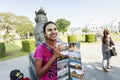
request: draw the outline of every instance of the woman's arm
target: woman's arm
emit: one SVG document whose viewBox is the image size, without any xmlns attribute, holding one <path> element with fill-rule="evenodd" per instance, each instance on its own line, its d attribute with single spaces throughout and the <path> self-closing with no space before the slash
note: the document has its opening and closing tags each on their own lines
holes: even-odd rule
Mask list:
<svg viewBox="0 0 120 80">
<path fill-rule="evenodd" d="M 52 57 L 44 67 L 42 67 L 42 60 L 40 59 L 36 59 L 35 62 L 35 66 L 36 76 L 39 78 L 43 76 L 48 70 L 52 64 L 54 60 Z"/>
<path fill-rule="evenodd" d="M 47 72 L 54 61 L 55 59 L 56 61 L 56 58 L 60 56 L 60 52 L 56 47 L 56 50 L 55 48 L 52 56 L 46 64 L 42 67 L 43 61 L 42 63 L 42 59 L 36 59 L 35 62 L 35 67 L 36 75 L 39 79 L 41 77 Z"/>
<path fill-rule="evenodd" d="M 111 46 L 115 46 L 115 44 L 111 37 L 110 38 L 110 44 Z"/>
</svg>

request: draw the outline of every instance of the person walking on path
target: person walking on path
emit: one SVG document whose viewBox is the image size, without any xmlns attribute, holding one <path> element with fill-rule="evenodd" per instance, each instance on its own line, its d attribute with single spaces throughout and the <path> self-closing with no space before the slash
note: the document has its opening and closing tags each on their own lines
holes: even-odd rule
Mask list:
<svg viewBox="0 0 120 80">
<path fill-rule="evenodd" d="M 109 69 L 113 67 L 110 65 L 110 61 L 112 54 L 111 56 L 110 48 L 111 50 L 114 45 L 115 45 L 112 39 L 109 35 L 110 34 L 109 30 L 105 29 L 103 32 L 102 43 L 102 50 L 103 58 L 102 63 L 102 67 L 105 72 L 108 72 L 108 68 Z"/>
<path fill-rule="evenodd" d="M 51 21 L 50 21 L 46 23 L 45 24 L 43 27 L 43 31 L 45 39 L 46 40 L 45 43 L 41 44 L 38 46 L 37 46 L 34 54 L 35 62 L 35 66 L 36 76 L 41 80 L 57 80 L 57 57 L 61 56 L 60 55 L 60 49 L 61 51 L 60 47 L 56 47 L 57 43 L 57 34 L 58 36 L 57 32 L 57 28 L 55 23 Z M 49 46 L 49 50 L 48 48 Z"/>
</svg>

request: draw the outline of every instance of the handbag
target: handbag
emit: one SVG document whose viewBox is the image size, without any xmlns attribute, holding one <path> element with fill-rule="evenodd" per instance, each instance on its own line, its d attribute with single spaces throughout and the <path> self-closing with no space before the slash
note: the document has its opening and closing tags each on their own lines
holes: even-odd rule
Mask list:
<svg viewBox="0 0 120 80">
<path fill-rule="evenodd" d="M 117 56 L 117 53 L 115 48 L 114 46 L 111 50 L 110 48 L 111 55 L 113 56 Z"/>
</svg>

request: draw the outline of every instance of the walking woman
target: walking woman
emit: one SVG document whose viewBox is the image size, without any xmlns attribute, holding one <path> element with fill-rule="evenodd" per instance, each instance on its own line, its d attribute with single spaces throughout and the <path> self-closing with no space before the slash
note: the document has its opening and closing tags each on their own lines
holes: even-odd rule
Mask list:
<svg viewBox="0 0 120 80">
<path fill-rule="evenodd" d="M 113 49 L 111 48 L 115 45 L 112 39 L 109 35 L 110 34 L 109 30 L 105 29 L 103 32 L 102 43 L 102 52 L 103 56 L 102 65 L 104 71 L 107 72 L 109 71 L 107 70 L 113 67 L 110 65 L 110 61 L 112 54 L 111 56 L 110 49 Z"/>
</svg>

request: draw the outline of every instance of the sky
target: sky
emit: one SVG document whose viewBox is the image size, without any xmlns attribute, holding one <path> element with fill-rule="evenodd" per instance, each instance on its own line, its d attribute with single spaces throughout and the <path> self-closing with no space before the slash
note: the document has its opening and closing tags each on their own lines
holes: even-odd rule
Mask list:
<svg viewBox="0 0 120 80">
<path fill-rule="evenodd" d="M 113 20 L 120 20 L 120 0 L 0 0 L 0 13 L 3 12 L 1 13 L 9 12 L 19 16 L 26 16 L 35 24 L 36 24 L 34 20 L 35 16 L 35 11 L 37 11 L 42 7 L 47 14 L 48 15 L 46 15 L 49 21 L 55 21 L 60 18 L 64 18 L 69 21 L 71 22 L 70 28 L 71 27 L 78 27 L 83 24 L 96 23 L 101 23 L 101 22 L 105 23 L 109 23 Z"/>
</svg>

